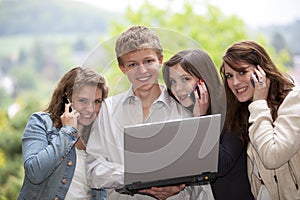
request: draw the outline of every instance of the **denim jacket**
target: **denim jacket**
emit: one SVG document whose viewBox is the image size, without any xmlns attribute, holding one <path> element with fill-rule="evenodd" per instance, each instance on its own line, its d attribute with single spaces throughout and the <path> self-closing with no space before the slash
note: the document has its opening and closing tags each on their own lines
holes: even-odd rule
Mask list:
<svg viewBox="0 0 300 200">
<path fill-rule="evenodd" d="M 47 200 L 54 199 L 58 200 L 60 199 L 64 199 L 71 183 L 76 165 L 76 157 L 75 144 L 78 138 L 77 130 L 70 126 L 64 126 L 59 130 L 54 126 L 49 114 L 42 112 L 38 112 L 32 114 L 25 128 L 22 138 L 22 146 L 25 174 L 23 183 L 18 199 L 43 199 Z M 94 197 L 98 197 L 100 200 L 101 195 L 94 195 Z"/>
</svg>

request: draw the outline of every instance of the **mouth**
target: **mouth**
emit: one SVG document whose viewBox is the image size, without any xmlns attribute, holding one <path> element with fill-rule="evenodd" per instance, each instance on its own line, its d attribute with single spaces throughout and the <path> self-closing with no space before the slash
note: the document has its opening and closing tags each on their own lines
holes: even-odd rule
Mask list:
<svg viewBox="0 0 300 200">
<path fill-rule="evenodd" d="M 91 119 L 95 116 L 92 114 L 80 114 L 80 118 L 83 119 Z"/>
<path fill-rule="evenodd" d="M 177 96 L 177 97 L 179 101 L 183 101 L 191 96 L 189 95 L 181 95 Z"/>
<path fill-rule="evenodd" d="M 247 91 L 248 87 L 246 86 L 238 89 L 236 89 L 236 93 L 238 94 L 242 94 Z"/>
<path fill-rule="evenodd" d="M 138 77 L 135 79 L 141 82 L 145 82 L 151 79 L 152 76 L 150 75 L 148 76 Z"/>
</svg>

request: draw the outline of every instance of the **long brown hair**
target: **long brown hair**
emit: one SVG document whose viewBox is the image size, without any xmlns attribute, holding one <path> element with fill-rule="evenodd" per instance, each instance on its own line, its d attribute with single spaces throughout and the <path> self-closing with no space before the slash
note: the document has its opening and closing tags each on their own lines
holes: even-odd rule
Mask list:
<svg viewBox="0 0 300 200">
<path fill-rule="evenodd" d="M 106 98 L 108 95 L 108 87 L 105 78 L 100 74 L 96 72 L 90 68 L 75 67 L 69 71 L 61 78 L 56 87 L 53 93 L 50 101 L 47 107 L 44 111 L 49 113 L 55 127 L 61 129 L 62 125 L 60 118 L 64 111 L 65 105 L 64 98 L 72 99 L 72 94 L 80 89 L 82 86 L 87 85 L 96 86 L 102 90 L 102 99 Z"/>
<path fill-rule="evenodd" d="M 245 63 L 250 64 L 255 66 L 260 65 L 265 72 L 267 77 L 270 81 L 269 94 L 268 92 L 267 102 L 272 115 L 274 121 L 277 117 L 277 109 L 294 86 L 293 80 L 287 75 L 279 71 L 279 70 L 273 62 L 265 49 L 260 45 L 253 41 L 242 41 L 233 44 L 232 46 L 228 48 L 224 56 L 223 57 L 223 61 L 220 68 L 220 72 L 225 88 L 227 100 L 227 112 L 225 125 L 227 130 L 233 131 L 234 133 L 238 134 L 244 143 L 247 144 L 249 140 L 248 133 L 248 119 L 249 115 L 248 106 L 251 102 L 239 102 L 238 100 L 232 92 L 229 87 L 226 79 L 224 67 L 225 63 L 233 69 L 237 71 L 243 71 L 244 69 L 240 67 L 242 63 L 245 64 Z"/>
<path fill-rule="evenodd" d="M 163 77 L 167 87 L 168 93 L 176 100 L 177 100 L 171 90 L 170 74 L 169 69 L 174 66 L 178 64 L 182 67 L 183 70 L 190 74 L 195 76 L 200 79 L 203 79 L 207 88 L 210 98 L 210 106 L 207 114 L 222 114 L 222 129 L 226 111 L 226 100 L 224 88 L 219 76 L 217 69 L 214 63 L 208 53 L 200 49 L 187 49 L 177 53 L 167 61 L 163 64 Z"/>
</svg>

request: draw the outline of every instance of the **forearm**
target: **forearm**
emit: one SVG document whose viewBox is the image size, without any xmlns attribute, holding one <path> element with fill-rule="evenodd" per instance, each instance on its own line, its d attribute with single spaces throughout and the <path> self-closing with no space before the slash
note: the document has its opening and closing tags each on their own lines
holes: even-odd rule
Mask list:
<svg viewBox="0 0 300 200">
<path fill-rule="evenodd" d="M 96 159 L 92 154 L 88 153 L 88 155 L 86 159 L 87 171 L 87 177 L 88 183 L 90 187 L 98 189 L 103 188 L 114 188 L 123 185 L 124 179 L 124 166 L 120 164 L 111 162 L 109 162 L 104 158 L 99 155 L 98 154 Z"/>
<path fill-rule="evenodd" d="M 45 180 L 53 171 L 57 167 L 61 161 L 69 152 L 77 139 L 70 134 L 77 130 L 69 127 L 65 128 L 56 135 L 48 135 L 48 137 L 52 137 L 50 142 L 47 140 L 47 136 L 43 137 L 41 134 L 37 136 L 30 131 L 29 130 L 30 134 L 26 134 L 26 129 L 22 139 L 23 147 L 24 164 L 25 172 L 28 177 L 32 182 L 37 184 Z"/>
<path fill-rule="evenodd" d="M 254 147 L 258 153 L 262 161 L 267 168 L 272 169 L 277 168 L 281 166 L 291 158 L 299 148 L 300 144 L 300 140 L 299 136 L 300 132 L 299 124 L 300 118 L 300 104 L 299 106 L 300 97 L 299 93 L 293 93 L 288 97 L 288 95 L 281 105 L 278 110 L 278 117 L 273 121 L 270 111 L 267 105 L 267 102 L 263 100 L 254 102 L 249 105 L 250 116 L 249 121 L 252 124 L 249 129 L 249 134 L 250 140 Z"/>
</svg>

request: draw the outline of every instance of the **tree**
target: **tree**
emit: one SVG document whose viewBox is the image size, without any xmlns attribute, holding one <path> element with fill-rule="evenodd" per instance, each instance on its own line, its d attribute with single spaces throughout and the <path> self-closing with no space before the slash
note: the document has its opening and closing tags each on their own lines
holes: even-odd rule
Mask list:
<svg viewBox="0 0 300 200">
<path fill-rule="evenodd" d="M 24 171 L 22 161 L 22 149 L 21 136 L 22 134 L 30 114 L 41 109 L 40 102 L 35 96 L 28 95 L 23 98 L 25 101 L 19 100 L 19 104 L 24 106 L 19 107 L 22 109 L 12 118 L 8 118 L 7 111 L 0 108 L 0 138 L 1 136 L 0 145 L 0 199 L 17 199 L 17 196 L 21 187 L 24 175 Z"/>
<path fill-rule="evenodd" d="M 274 34 L 271 39 L 271 43 L 274 48 L 275 48 L 276 52 L 280 52 L 281 50 L 286 49 L 286 45 L 287 46 L 284 38 L 281 34 L 277 32 L 277 33 Z"/>
<path fill-rule="evenodd" d="M 158 8 L 157 5 L 153 5 L 147 1 L 146 1 L 135 11 L 128 6 L 124 19 L 112 22 L 112 26 L 109 32 L 112 35 L 120 34 L 122 32 L 129 26 L 133 24 L 138 24 L 145 25 L 149 27 L 154 27 L 157 32 L 164 30 L 168 34 L 160 34 L 160 37 L 164 46 L 165 61 L 171 55 L 180 50 L 190 48 L 200 47 L 207 51 L 211 56 L 217 67 L 219 68 L 222 56 L 228 47 L 233 43 L 242 40 L 252 39 L 248 34 L 243 20 L 234 15 L 228 16 L 222 13 L 220 9 L 212 5 L 208 4 L 193 3 L 193 5 L 187 1 L 184 4 L 182 8 L 182 12 L 176 12 L 171 9 L 163 8 Z M 278 67 L 285 70 L 286 66 L 290 59 L 286 51 L 280 51 L 277 56 L 273 48 L 266 42 L 266 38 L 261 36 L 255 39 L 269 50 L 271 56 Z M 123 75 L 116 73 L 117 68 L 115 67 L 112 69 L 103 69 L 104 73 L 107 78 L 109 83 L 116 83 L 109 80 L 121 80 Z M 113 51 L 114 44 L 107 49 L 107 51 Z M 200 6 L 204 12 L 202 14 L 198 12 Z M 115 66 L 116 64 L 116 60 L 114 60 Z M 115 93 L 112 89 L 111 93 Z M 170 4 L 173 2 L 169 0 Z"/>
<path fill-rule="evenodd" d="M 108 52 L 113 52 L 114 42 L 115 38 L 129 26 L 133 24 L 139 24 L 154 28 L 159 35 L 164 47 L 165 60 L 178 51 L 188 48 L 202 48 L 210 54 L 216 65 L 219 67 L 221 62 L 221 58 L 227 47 L 236 41 L 246 39 L 248 38 L 244 22 L 236 16 L 227 16 L 222 13 L 219 8 L 208 4 L 203 4 L 193 5 L 188 2 L 185 2 L 181 12 L 174 12 L 173 10 L 164 8 L 159 8 L 146 1 L 136 12 L 128 6 L 124 19 L 117 21 L 113 21 L 109 34 L 115 36 L 115 37 L 101 43 L 100 46 Z M 116 59 L 110 61 L 110 65 L 105 64 L 106 60 L 98 61 L 100 66 L 109 66 L 102 70 L 104 74 L 107 78 L 109 83 L 115 83 L 118 79 L 118 86 L 120 80 L 125 80 L 122 75 L 115 66 L 117 66 Z M 205 13 L 201 14 L 194 8 L 201 6 L 205 9 Z M 110 95 L 117 93 L 114 89 L 114 85 L 112 85 Z M 129 85 L 126 81 L 124 84 Z M 98 58 L 102 54 L 98 54 Z M 112 64 L 115 67 L 110 67 Z M 94 59 L 90 57 L 89 59 Z"/>
</svg>

